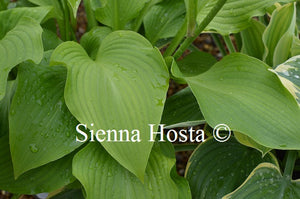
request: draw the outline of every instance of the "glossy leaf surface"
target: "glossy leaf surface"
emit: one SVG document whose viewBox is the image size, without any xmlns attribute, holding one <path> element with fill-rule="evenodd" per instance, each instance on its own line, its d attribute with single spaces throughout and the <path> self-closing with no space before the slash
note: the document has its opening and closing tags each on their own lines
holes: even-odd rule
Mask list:
<svg viewBox="0 0 300 199">
<path fill-rule="evenodd" d="M 99 129 L 109 130 L 111 129 L 122 130 L 127 129 L 129 133 L 135 129 L 140 130 L 140 142 L 131 132 L 129 142 L 124 142 L 125 138 L 123 136 L 123 142 L 112 142 L 106 141 L 101 143 L 107 151 L 122 165 L 142 180 L 153 143 L 149 141 L 149 128 L 148 124 L 158 124 L 160 121 L 168 85 L 168 71 L 160 52 L 155 48 L 144 38 L 138 34 L 130 31 L 117 31 L 108 35 L 102 42 L 95 61 L 91 59 L 81 46 L 73 42 L 67 42 L 59 46 L 53 53 L 52 58 L 52 63 L 62 63 L 66 65 L 68 69 L 68 75 L 65 92 L 65 97 L 67 105 L 71 112 L 82 124 L 86 124 L 89 129 L 93 129 L 95 132 Z"/>
<path fill-rule="evenodd" d="M 187 165 L 187 170 L 185 176 L 188 180 L 191 188 L 192 194 L 194 199 L 213 198 L 220 198 L 226 194 L 231 192 L 241 185 L 251 172 L 259 163 L 267 161 L 267 162 L 276 163 L 276 159 L 272 155 L 268 154 L 263 158 L 257 150 L 246 147 L 237 142 L 234 138 L 232 138 L 226 142 L 222 143 L 218 142 L 211 138 L 197 147 L 190 158 Z"/>
<path fill-rule="evenodd" d="M 66 78 L 66 69 L 61 66 L 49 67 L 49 59 L 52 52 L 47 52 L 39 65 L 28 62 L 21 65 L 18 69 L 18 76 L 17 78 L 18 84 L 14 98 L 11 105 L 9 121 L 10 127 L 10 146 L 15 175 L 17 177 L 26 171 L 40 166 L 52 161 L 59 159 L 83 144 L 75 141 L 77 120 L 72 116 L 64 102 L 64 89 Z"/>
<path fill-rule="evenodd" d="M 199 104 L 204 117 L 210 126 L 214 127 L 220 124 L 227 124 L 231 129 L 242 133 L 250 137 L 260 144 L 270 148 L 283 149 L 299 149 L 300 135 L 299 129 L 300 127 L 300 110 L 294 98 L 282 84 L 278 77 L 273 73 L 269 71 L 269 67 L 264 63 L 254 58 L 241 54 L 236 53 L 225 57 L 206 72 L 193 77 L 185 77 Z"/>
</svg>

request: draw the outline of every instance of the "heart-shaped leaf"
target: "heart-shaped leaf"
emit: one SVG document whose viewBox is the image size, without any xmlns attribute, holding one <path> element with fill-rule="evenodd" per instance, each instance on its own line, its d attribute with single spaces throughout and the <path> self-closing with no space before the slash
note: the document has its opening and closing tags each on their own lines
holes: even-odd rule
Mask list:
<svg viewBox="0 0 300 199">
<path fill-rule="evenodd" d="M 178 190 L 176 185 L 169 174 L 175 163 L 174 150 L 173 151 L 173 156 L 165 155 L 164 149 L 161 145 L 171 144 L 169 143 L 155 143 L 152 150 L 147 167 L 143 184 L 136 176 L 135 176 L 124 168 L 117 162 L 104 150 L 102 146 L 97 143 L 91 143 L 83 149 L 74 157 L 73 164 L 73 173 L 83 185 L 87 195 L 86 199 L 102 198 L 119 199 L 117 198 L 130 199 L 148 199 L 153 198 L 174 199 L 178 198 Z M 188 189 L 185 185 L 185 190 Z M 181 180 L 185 180 L 182 177 Z"/>
<path fill-rule="evenodd" d="M 134 18 L 139 14 L 139 11 L 141 11 L 145 4 L 148 0 L 112 0 L 107 1 L 105 0 L 100 0 L 101 4 L 101 7 L 96 9 L 95 12 L 95 16 L 97 20 L 101 23 L 111 27 L 114 30 L 119 30 L 124 29 L 127 23 Z"/>
<path fill-rule="evenodd" d="M 10 146 L 15 176 L 17 177 L 24 172 L 60 158 L 71 152 L 83 143 L 75 142 L 75 130 L 78 123 L 76 119 L 72 116 L 64 102 L 64 90 L 67 72 L 63 66 L 49 67 L 49 59 L 52 52 L 47 52 L 42 62 L 38 66 L 27 61 L 18 68 L 18 74 L 17 78 L 18 84 L 12 103 L 10 111 L 9 123 L 10 127 Z"/>
<path fill-rule="evenodd" d="M 266 198 L 264 197 L 271 198 L 281 199 L 300 198 L 300 180 L 291 180 L 288 178 L 282 176 L 279 167 L 269 163 L 262 163 L 254 169 L 252 173 L 250 174 L 248 178 L 238 189 L 231 193 L 223 197 L 223 199 L 239 199 L 244 198 L 251 199 Z"/>
<path fill-rule="evenodd" d="M 8 136 L 0 137 L 0 189 L 12 192 L 12 193 L 33 194 L 44 192 L 48 192 L 53 191 L 57 189 L 74 181 L 75 179 L 72 174 L 71 167 L 72 169 L 72 161 L 74 153 L 66 156 L 60 159 L 35 169 L 31 170 L 27 172 L 22 175 L 17 179 L 14 178 L 13 166 L 10 154 Z"/>
<path fill-rule="evenodd" d="M 283 149 L 300 149 L 300 109 L 295 99 L 282 84 L 278 77 L 270 71 L 268 66 L 261 61 L 243 54 L 235 53 L 225 57 L 206 72 L 193 77 L 185 77 L 200 106 L 204 117 L 210 126 L 214 127 L 220 124 L 227 124 L 232 130 L 240 132 L 250 137 L 260 144 L 270 148 Z M 172 71 L 177 72 L 174 68 Z"/>
<path fill-rule="evenodd" d="M 297 100 L 299 107 L 300 105 L 300 55 L 299 55 L 291 58 L 282 64 L 276 67 L 274 71 L 280 78 L 280 79 L 285 87 L 286 87 L 295 98 Z"/>
<path fill-rule="evenodd" d="M 294 33 L 296 26 L 296 11 L 295 4 L 288 4 L 278 8 L 273 12 L 270 23 L 266 29 L 263 35 L 263 40 L 266 49 L 264 55 L 264 61 L 271 66 L 274 66 L 281 63 L 288 58 L 290 51 L 289 53 L 293 39 Z"/>
<path fill-rule="evenodd" d="M 10 71 L 14 66 L 22 62 L 27 60 L 31 60 L 37 63 L 41 60 L 43 55 L 42 34 L 42 29 L 39 24 L 39 23 L 45 16 L 49 10 L 49 8 L 44 8 L 42 9 L 38 9 L 34 11 L 34 14 L 30 13 L 34 10 L 30 9 L 12 9 L 12 11 L 6 11 L 0 12 L 0 52 L 1 56 L 0 63 L 0 100 L 4 97 L 5 93 L 7 78 Z M 24 16 L 29 16 L 34 18 L 23 17 Z"/>
<path fill-rule="evenodd" d="M 154 48 L 147 40 L 135 32 L 127 31 L 116 31 L 105 37 L 101 44 L 95 62 L 91 59 L 80 45 L 74 42 L 67 42 L 62 44 L 53 52 L 52 59 L 52 63 L 62 63 L 66 65 L 68 69 L 68 76 L 65 91 L 65 97 L 67 105 L 71 112 L 80 122 L 96 132 L 98 129 L 109 130 L 129 130 L 130 141 L 124 142 L 127 139 L 123 137 L 123 142 L 112 142 L 107 140 L 101 143 L 107 151 L 122 165 L 142 180 L 148 159 L 153 143 L 149 142 L 149 128 L 148 124 L 158 124 L 160 121 L 168 85 L 168 81 L 169 77 L 167 67 L 158 49 Z M 140 132 L 138 133 L 130 132 L 136 129 Z M 115 137 L 116 140 L 122 140 L 119 138 Z M 140 140 L 136 139 L 140 136 Z"/>
<path fill-rule="evenodd" d="M 268 154 L 263 158 L 257 150 L 246 147 L 240 144 L 233 138 L 224 143 L 217 142 L 212 138 L 209 139 L 199 145 L 190 158 L 187 165 L 187 170 L 185 176 L 189 182 L 193 197 L 198 199 L 211 198 L 220 198 L 226 194 L 231 192 L 237 188 L 248 176 L 251 172 L 259 163 L 267 161 L 273 163 L 277 162 L 275 158 L 270 154 Z"/>
</svg>

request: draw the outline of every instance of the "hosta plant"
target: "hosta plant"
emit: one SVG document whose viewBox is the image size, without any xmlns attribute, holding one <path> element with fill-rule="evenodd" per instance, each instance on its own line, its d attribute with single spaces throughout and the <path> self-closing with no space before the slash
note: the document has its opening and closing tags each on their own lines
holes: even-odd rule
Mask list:
<svg viewBox="0 0 300 199">
<path fill-rule="evenodd" d="M 13 193 L 15 198 L 23 194 L 49 193 L 48 198 L 56 199 L 63 198 L 114 199 L 154 198 L 161 199 L 222 198 L 252 199 L 263 198 L 300 198 L 299 164 L 300 150 L 300 77 L 299 2 L 292 0 L 117 0 L 22 0 L 15 1 L 0 0 L 0 189 Z M 220 52 L 218 59 L 211 54 L 199 50 L 193 43 L 201 33 L 212 37 Z M 187 163 L 184 176 L 177 175 L 175 151 L 194 150 Z M 80 6 L 85 9 L 87 30 L 80 38 L 77 31 L 77 13 Z M 169 82 L 188 85 L 182 90 L 166 99 Z"/>
</svg>

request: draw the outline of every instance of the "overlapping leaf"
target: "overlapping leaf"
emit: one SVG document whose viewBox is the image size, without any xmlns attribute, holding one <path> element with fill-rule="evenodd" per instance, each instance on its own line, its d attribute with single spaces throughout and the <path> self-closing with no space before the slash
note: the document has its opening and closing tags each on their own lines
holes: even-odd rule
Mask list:
<svg viewBox="0 0 300 199">
<path fill-rule="evenodd" d="M 269 71 L 269 67 L 264 63 L 254 58 L 241 54 L 235 53 L 224 58 L 205 73 L 192 77 L 185 77 L 199 104 L 202 112 L 209 125 L 213 127 L 219 124 L 227 124 L 231 129 L 242 133 L 250 137 L 260 144 L 270 148 L 283 149 L 299 149 L 300 135 L 299 129 L 300 127 L 300 110 L 295 99 L 282 84 L 277 76 L 273 73 Z"/>
<path fill-rule="evenodd" d="M 59 20 L 63 20 L 64 14 L 61 6 L 60 1 L 47 0 L 29 0 L 29 2 L 30 2 L 37 5 L 44 7 L 47 6 L 51 6 L 52 8 L 51 12 L 48 14 L 52 17 L 54 17 Z M 66 0 L 62 0 L 64 1 Z"/>
<path fill-rule="evenodd" d="M 293 198 L 300 198 L 300 180 L 292 180 L 281 175 L 280 169 L 276 166 L 272 164 L 268 163 L 263 163 L 258 166 L 253 171 L 245 182 L 235 191 L 223 197 L 223 199 L 238 199 L 243 198 L 252 199 L 263 198 L 267 196 L 269 198 L 276 198 L 280 199 Z"/>
<path fill-rule="evenodd" d="M 95 12 L 95 16 L 98 21 L 108 26 L 112 27 L 113 30 L 119 30 L 124 29 L 127 23 L 138 15 L 140 10 L 142 9 L 147 1 L 148 0 L 126 0 L 128 1 L 120 0 L 113 0 L 105 1 L 101 0 L 101 7 L 96 9 Z"/>
<path fill-rule="evenodd" d="M 40 23 L 51 9 L 51 7 L 47 7 L 31 8 L 25 7 L 27 8 L 16 8 L 3 11 L 0 12 L 0 39 L 3 39 L 4 36 L 18 24 L 20 20 L 24 17 L 29 17 Z"/>
<path fill-rule="evenodd" d="M 75 176 L 83 185 L 87 195 L 86 199 L 102 198 L 119 199 L 117 198 L 130 199 L 160 198 L 169 199 L 174 199 L 179 198 L 178 196 L 179 191 L 176 185 L 170 176 L 171 170 L 175 163 L 174 150 L 172 155 L 170 156 L 169 152 L 165 153 L 165 147 L 159 145 L 165 145 L 170 143 L 156 143 L 153 147 L 146 170 L 144 181 L 143 184 L 138 178 L 128 171 L 117 162 L 97 143 L 91 143 L 82 150 L 74 157 L 73 164 L 73 172 Z M 183 185 L 184 189 L 180 191 L 187 191 L 188 187 Z M 182 177 L 180 181 L 185 181 Z"/>
<path fill-rule="evenodd" d="M 73 153 L 60 159 L 50 163 L 43 166 L 29 171 L 20 176 L 18 179 L 15 179 L 14 175 L 12 162 L 10 154 L 9 146 L 8 135 L 0 138 L 0 189 L 12 192 L 12 193 L 33 194 L 44 192 L 49 192 L 57 189 L 65 185 L 70 183 L 76 179 L 72 175 L 72 165 Z"/>
<path fill-rule="evenodd" d="M 203 143 L 202 142 L 193 153 L 188 162 L 186 174 L 185 175 L 189 182 L 193 197 L 198 199 L 211 198 L 220 198 L 226 194 L 231 192 L 237 188 L 248 176 L 251 172 L 259 163 L 267 161 L 267 162 L 276 163 L 276 160 L 271 154 L 267 154 L 264 159 L 259 152 L 253 149 L 244 146 L 240 144 L 233 138 L 225 143 L 218 142 L 211 138 Z"/>
<path fill-rule="evenodd" d="M 65 91 L 65 97 L 67 105 L 73 115 L 83 124 L 95 131 L 99 129 L 108 130 L 122 130 L 126 129 L 130 132 L 135 129 L 140 130 L 140 142 L 112 142 L 106 141 L 101 143 L 107 151 L 122 165 L 142 180 L 153 143 L 149 142 L 149 128 L 148 124 L 158 124 L 160 121 L 168 85 L 168 71 L 160 52 L 155 48 L 144 38 L 138 34 L 130 31 L 117 31 L 106 36 L 101 45 L 95 61 L 92 60 L 80 45 L 73 42 L 67 42 L 61 45 L 53 52 L 52 59 L 52 63 L 64 63 L 68 69 L 68 76 Z M 134 141 L 138 141 L 136 136 Z M 120 138 L 114 138 L 120 141 Z"/>
<path fill-rule="evenodd" d="M 259 151 L 262 153 L 262 156 L 266 156 L 264 155 L 267 154 L 270 150 L 271 152 L 271 149 L 267 147 L 261 145 L 256 142 L 252 139 L 250 137 L 238 132 L 234 132 L 235 137 L 237 140 L 237 141 L 246 146 L 257 149 Z"/>
<path fill-rule="evenodd" d="M 299 106 L 300 106 L 300 55 L 299 55 L 291 58 L 282 64 L 276 67 L 274 71 L 280 78 L 280 79 L 285 87 L 290 91 L 297 101 Z"/>
<path fill-rule="evenodd" d="M 171 37 L 175 36 L 177 32 L 181 26 L 184 21 L 184 15 L 185 11 L 184 2 L 181 0 L 167 0 L 152 7 L 145 17 L 144 20 L 145 34 L 149 41 L 153 44 L 155 44 L 159 39 Z"/>
<path fill-rule="evenodd" d="M 80 41 L 80 43 L 91 58 L 94 60 L 96 59 L 97 53 L 101 44 L 103 39 L 110 33 L 112 32 L 110 28 L 106 27 L 95 27 L 83 35 Z"/>
<path fill-rule="evenodd" d="M 294 32 L 296 27 L 296 11 L 295 4 L 288 4 L 278 8 L 273 12 L 270 23 L 265 31 L 263 35 L 263 41 L 265 45 L 264 61 L 271 66 L 275 66 L 281 63 L 287 59 L 290 53 L 290 49 L 293 41 Z"/>
<path fill-rule="evenodd" d="M 72 11 L 73 16 L 75 19 L 77 15 L 77 11 L 79 7 L 81 0 L 67 0 L 68 4 L 70 7 Z"/>
<path fill-rule="evenodd" d="M 41 64 L 37 65 L 28 62 L 21 65 L 18 69 L 18 86 L 11 105 L 9 121 L 10 129 L 10 146 L 14 168 L 14 172 L 16 177 L 26 171 L 40 166 L 52 161 L 59 159 L 72 151 L 83 143 L 75 142 L 75 130 L 78 123 L 68 110 L 64 102 L 64 89 L 66 77 L 66 70 L 63 66 L 49 67 L 49 59 L 52 52 L 47 52 Z"/>
<path fill-rule="evenodd" d="M 0 60 L 0 100 L 4 97 L 5 93 L 7 78 L 10 71 L 14 66 L 26 60 L 31 60 L 35 62 L 39 62 L 42 58 L 43 51 L 42 38 L 42 29 L 39 24 L 39 23 L 45 16 L 49 10 L 49 8 L 45 8 L 37 9 L 33 12 L 32 8 L 17 8 L 11 10 L 0 12 L 0 53 L 2 57 Z M 33 17 L 32 18 L 24 17 L 25 16 Z"/>
<path fill-rule="evenodd" d="M 194 126 L 205 123 L 205 121 L 198 104 L 189 87 L 180 91 L 166 100 L 164 111 L 162 117 L 161 124 L 165 124 L 167 129 L 168 128 L 185 127 Z"/>
<path fill-rule="evenodd" d="M 7 91 L 5 97 L 1 100 L 0 101 L 0 137 L 1 137 L 8 134 L 9 130 L 9 126 L 8 119 L 9 112 L 11 101 L 15 91 L 16 87 L 16 82 L 14 81 L 8 81 L 7 86 Z"/>
<path fill-rule="evenodd" d="M 292 2 L 295 0 L 253 0 L 249 1 L 243 0 L 227 0 L 224 6 L 218 13 L 216 16 L 206 28 L 208 30 L 214 30 L 223 35 L 227 35 L 231 33 L 236 33 L 250 26 L 251 25 L 250 18 L 254 16 L 261 16 L 265 14 L 267 8 L 271 6 L 277 2 Z M 198 5 L 197 10 L 198 8 L 197 22 L 199 25 L 202 20 L 216 4 L 217 0 L 210 1 L 203 7 L 203 3 L 208 1 L 198 0 Z"/>
<path fill-rule="evenodd" d="M 242 42 L 243 43 L 241 51 L 242 52 L 246 54 L 261 60 L 263 60 L 263 56 L 265 49 L 265 47 L 262 38 L 264 32 L 266 27 L 260 22 L 253 19 L 252 22 L 251 26 L 241 32 Z"/>
</svg>

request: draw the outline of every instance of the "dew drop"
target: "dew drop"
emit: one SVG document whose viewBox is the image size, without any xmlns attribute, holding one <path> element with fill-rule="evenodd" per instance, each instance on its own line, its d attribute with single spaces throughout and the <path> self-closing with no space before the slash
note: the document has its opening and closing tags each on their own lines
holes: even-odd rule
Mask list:
<svg viewBox="0 0 300 199">
<path fill-rule="evenodd" d="M 164 104 L 164 99 L 162 99 L 156 98 L 156 105 L 159 106 L 163 106 Z"/>
<path fill-rule="evenodd" d="M 37 148 L 36 144 L 30 144 L 29 147 L 31 151 L 31 152 L 35 153 L 38 152 L 38 146 Z"/>
</svg>

